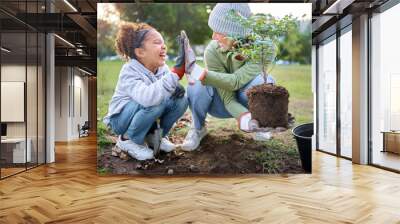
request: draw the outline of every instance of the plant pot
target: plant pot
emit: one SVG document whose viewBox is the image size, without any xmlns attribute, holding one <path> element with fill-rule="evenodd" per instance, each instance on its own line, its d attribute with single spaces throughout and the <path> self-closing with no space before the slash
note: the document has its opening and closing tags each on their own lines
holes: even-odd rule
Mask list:
<svg viewBox="0 0 400 224">
<path fill-rule="evenodd" d="M 288 128 L 288 112 L 289 94 L 286 88 L 279 86 L 268 84 L 261 84 L 251 88 L 247 91 L 249 110 L 252 114 L 252 118 L 258 120 L 260 127 L 283 127 Z"/>
<path fill-rule="evenodd" d="M 312 144 L 311 144 L 313 132 L 313 123 L 306 123 L 308 124 L 303 124 L 296 127 L 292 130 L 292 132 L 295 137 L 297 144 L 303 169 L 308 173 L 311 173 L 312 169 L 312 161 L 311 150 Z"/>
</svg>

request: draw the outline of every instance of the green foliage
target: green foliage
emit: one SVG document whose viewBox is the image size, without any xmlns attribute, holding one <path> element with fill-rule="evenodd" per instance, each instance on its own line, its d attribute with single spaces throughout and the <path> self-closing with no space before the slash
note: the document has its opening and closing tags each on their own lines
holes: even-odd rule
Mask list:
<svg viewBox="0 0 400 224">
<path fill-rule="evenodd" d="M 292 62 L 297 62 L 301 64 L 311 64 L 311 28 L 308 26 L 305 32 L 301 32 L 298 30 L 289 34 L 285 35 L 284 39 L 280 42 L 279 47 L 279 53 L 276 58 Z"/>
<path fill-rule="evenodd" d="M 114 42 L 115 38 L 114 36 L 116 31 L 116 27 L 111 24 L 99 19 L 97 22 L 97 43 L 98 41 L 97 48 L 97 57 L 102 58 L 106 56 L 113 55 L 115 54 L 114 46 Z"/>
<path fill-rule="evenodd" d="M 114 143 L 106 136 L 110 135 L 108 129 L 102 121 L 99 121 L 97 125 L 97 142 L 100 149 L 105 146 Z"/>
<path fill-rule="evenodd" d="M 99 175 L 106 175 L 112 172 L 112 170 L 111 169 L 102 167 L 103 168 L 98 168 L 97 171 Z"/>
<path fill-rule="evenodd" d="M 277 45 L 282 37 L 296 27 L 296 20 L 291 15 L 287 15 L 281 19 L 276 18 L 270 14 L 264 14 L 260 13 L 253 15 L 248 18 L 244 17 L 234 10 L 231 10 L 228 15 L 228 19 L 232 20 L 242 25 L 245 29 L 249 30 L 249 34 L 244 38 L 233 36 L 229 37 L 234 40 L 234 47 L 231 51 L 245 56 L 249 61 L 260 64 L 265 77 L 267 74 L 267 68 L 274 62 L 277 51 Z"/>
<path fill-rule="evenodd" d="M 283 142 L 282 140 L 276 139 L 272 139 L 264 143 L 266 150 L 259 152 L 255 153 L 255 159 L 258 164 L 262 165 L 263 171 L 265 173 L 280 173 L 279 169 L 287 164 L 282 164 L 282 161 L 285 161 L 285 158 L 292 158 L 299 159 L 299 154 L 296 146 L 287 142 Z M 289 132 L 288 136 L 293 137 Z"/>
</svg>

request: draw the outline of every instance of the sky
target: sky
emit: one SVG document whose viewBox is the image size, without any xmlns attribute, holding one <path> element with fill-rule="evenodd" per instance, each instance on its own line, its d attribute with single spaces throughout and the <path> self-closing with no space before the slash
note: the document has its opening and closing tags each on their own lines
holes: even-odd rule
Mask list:
<svg viewBox="0 0 400 224">
<path fill-rule="evenodd" d="M 99 19 L 106 20 L 109 22 L 114 23 L 118 23 L 119 19 L 120 21 L 120 16 L 118 12 L 116 11 L 113 3 L 98 3 L 97 6 L 97 18 Z"/>
<path fill-rule="evenodd" d="M 312 4 L 310 3 L 249 3 L 249 6 L 253 14 L 254 13 L 268 13 L 276 17 L 280 17 L 280 18 L 286 15 L 292 14 L 294 17 L 298 17 L 300 19 L 304 14 L 306 15 L 304 19 L 308 19 L 311 20 L 311 14 Z"/>
<path fill-rule="evenodd" d="M 282 17 L 291 14 L 295 17 L 301 18 L 304 14 L 306 15 L 304 19 L 311 19 L 311 11 L 312 3 L 249 3 L 249 7 L 253 13 L 269 13 L 274 16 L 278 17 Z M 115 23 L 119 21 L 119 16 L 115 9 L 113 4 L 102 3 L 98 3 L 98 19 L 105 19 L 110 22 Z"/>
</svg>

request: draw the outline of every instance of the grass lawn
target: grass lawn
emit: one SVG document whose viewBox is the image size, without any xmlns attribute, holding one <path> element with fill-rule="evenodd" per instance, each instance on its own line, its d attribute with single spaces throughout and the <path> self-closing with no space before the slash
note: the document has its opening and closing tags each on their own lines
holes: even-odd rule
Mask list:
<svg viewBox="0 0 400 224">
<path fill-rule="evenodd" d="M 311 90 L 311 65 L 276 65 L 271 72 L 272 76 L 276 79 L 278 85 L 281 85 L 287 88 L 290 94 L 289 102 L 289 111 L 295 116 L 297 124 L 312 122 L 313 117 L 313 98 Z M 97 98 L 99 119 L 103 118 L 107 112 L 108 104 L 111 98 L 117 82 L 120 70 L 124 62 L 120 61 L 98 61 L 98 93 Z M 188 85 L 185 77 L 181 82 L 184 86 Z M 169 61 L 168 64 L 172 68 L 173 62 Z"/>
</svg>

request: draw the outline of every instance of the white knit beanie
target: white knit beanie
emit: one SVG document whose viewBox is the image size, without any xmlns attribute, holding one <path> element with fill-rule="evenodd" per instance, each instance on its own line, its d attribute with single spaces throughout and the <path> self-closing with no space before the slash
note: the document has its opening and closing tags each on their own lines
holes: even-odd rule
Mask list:
<svg viewBox="0 0 400 224">
<path fill-rule="evenodd" d="M 230 10 L 234 10 L 239 13 L 246 18 L 252 15 L 249 7 L 247 3 L 218 3 L 213 9 L 209 17 L 208 24 L 211 29 L 215 32 L 221 33 L 227 35 L 244 37 L 250 33 L 250 30 L 245 28 L 238 23 L 227 17 Z"/>
</svg>

